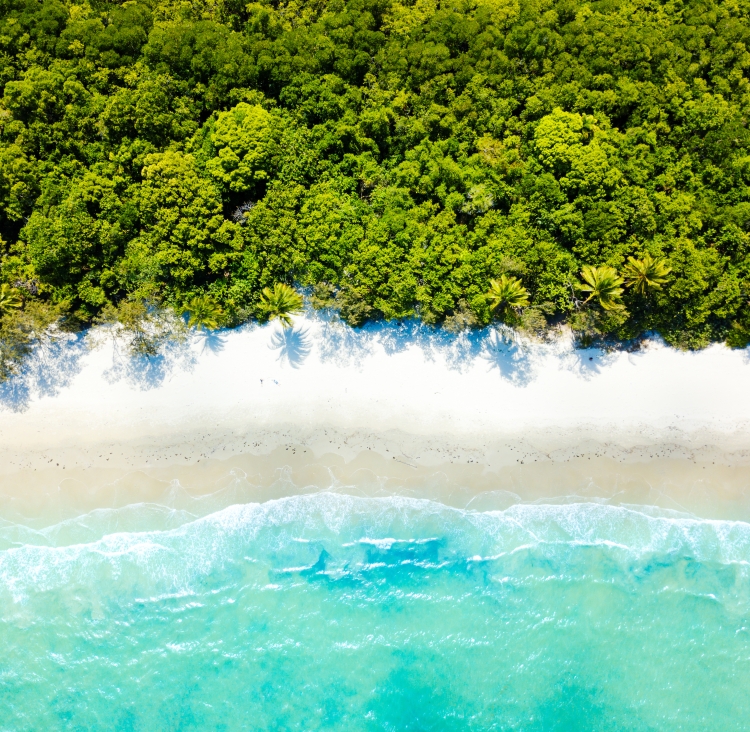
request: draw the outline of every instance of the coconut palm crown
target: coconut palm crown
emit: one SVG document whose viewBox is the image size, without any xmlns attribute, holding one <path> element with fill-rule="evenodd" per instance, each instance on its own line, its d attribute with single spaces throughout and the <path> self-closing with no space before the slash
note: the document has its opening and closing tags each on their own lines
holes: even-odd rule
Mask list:
<svg viewBox="0 0 750 732">
<path fill-rule="evenodd" d="M 580 274 L 585 283 L 577 285 L 579 289 L 591 293 L 584 303 L 595 298 L 604 310 L 619 310 L 625 306 L 617 302 L 623 291 L 622 285 L 624 281 L 617 273 L 615 269 L 607 265 L 596 266 L 585 265 Z"/>
<path fill-rule="evenodd" d="M 667 281 L 667 275 L 672 271 L 664 259 L 654 259 L 650 254 L 646 254 L 641 260 L 630 256 L 624 270 L 625 284 L 641 295 L 645 295 L 649 289 L 661 289 L 663 284 Z"/>
<path fill-rule="evenodd" d="M 282 283 L 276 283 L 272 289 L 268 288 L 263 288 L 260 304 L 260 310 L 268 320 L 278 319 L 284 328 L 293 326 L 291 316 L 302 312 L 303 306 L 303 297 L 290 286 Z"/>
<path fill-rule="evenodd" d="M 13 310 L 21 307 L 22 303 L 21 299 L 16 292 L 8 284 L 2 284 L 0 287 L 0 316 L 8 314 Z"/>
<path fill-rule="evenodd" d="M 503 314 L 507 313 L 511 308 L 519 308 L 527 306 L 529 302 L 528 292 L 519 279 L 503 274 L 499 279 L 490 281 L 490 289 L 488 295 L 491 311 Z"/>
<path fill-rule="evenodd" d="M 190 299 L 186 305 L 185 309 L 188 314 L 188 326 L 206 330 L 213 330 L 219 327 L 223 311 L 221 307 L 214 299 L 207 295 L 198 295 Z"/>
</svg>

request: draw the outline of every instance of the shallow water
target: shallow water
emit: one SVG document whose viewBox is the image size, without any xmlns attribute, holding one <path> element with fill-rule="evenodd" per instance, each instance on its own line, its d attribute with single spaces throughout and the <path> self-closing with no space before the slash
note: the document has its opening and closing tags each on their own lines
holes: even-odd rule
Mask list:
<svg viewBox="0 0 750 732">
<path fill-rule="evenodd" d="M 323 492 L 205 511 L 147 504 L 100 510 L 47 527 L 6 520 L 0 530 L 0 730 L 236 730 L 583 730 L 744 729 L 749 711 L 750 655 L 750 523 L 696 519 L 655 509 L 585 503 L 513 505 L 503 511 L 476 511 L 405 497 L 361 498 Z"/>
</svg>

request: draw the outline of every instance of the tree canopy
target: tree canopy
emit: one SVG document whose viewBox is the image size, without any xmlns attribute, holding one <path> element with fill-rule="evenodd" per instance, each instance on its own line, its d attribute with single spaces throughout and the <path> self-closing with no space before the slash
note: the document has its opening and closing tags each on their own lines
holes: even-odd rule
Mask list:
<svg viewBox="0 0 750 732">
<path fill-rule="evenodd" d="M 190 312 L 189 303 L 210 302 L 226 326 L 267 315 L 267 295 L 277 284 L 312 288 L 314 305 L 335 308 L 349 324 L 417 316 L 427 323 L 487 324 L 501 309 L 493 306 L 492 283 L 513 281 L 527 296 L 517 301 L 544 319 L 564 319 L 589 334 L 624 339 L 655 330 L 677 347 L 696 348 L 717 340 L 744 347 L 750 340 L 750 86 L 750 0 L 332 0 L 194 0 L 67 1 L 63 0 L 0 0 L 0 279 L 7 297 L 50 309 L 78 328 L 133 301 Z M 600 296 L 583 299 L 581 288 L 594 286 L 582 273 L 609 272 L 614 282 L 627 280 L 615 309 L 601 308 Z M 8 307 L 2 317 L 19 319 L 17 308 Z"/>
</svg>

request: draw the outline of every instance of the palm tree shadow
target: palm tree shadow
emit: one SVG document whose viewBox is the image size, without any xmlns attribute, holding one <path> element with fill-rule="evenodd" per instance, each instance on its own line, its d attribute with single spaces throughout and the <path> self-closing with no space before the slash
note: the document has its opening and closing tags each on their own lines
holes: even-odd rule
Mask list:
<svg viewBox="0 0 750 732">
<path fill-rule="evenodd" d="M 480 355 L 488 364 L 491 369 L 497 369 L 502 377 L 519 386 L 527 386 L 532 380 L 534 375 L 530 349 L 516 342 L 506 340 L 494 330 L 484 341 Z"/>
<path fill-rule="evenodd" d="M 296 326 L 293 328 L 285 328 L 280 331 L 275 331 L 272 336 L 271 343 L 269 348 L 279 350 L 278 360 L 283 361 L 285 360 L 295 369 L 300 367 L 308 357 L 311 351 L 311 341 L 307 329 Z"/>
<path fill-rule="evenodd" d="M 222 331 L 209 330 L 202 333 L 203 345 L 200 353 L 208 352 L 214 355 L 218 355 L 224 350 L 226 343 L 226 334 Z"/>
<path fill-rule="evenodd" d="M 450 369 L 463 372 L 469 369 L 478 357 L 488 361 L 491 368 L 497 368 L 502 376 L 517 384 L 525 385 L 533 379 L 531 352 L 529 348 L 499 337 L 496 329 L 492 327 L 455 333 L 442 328 L 424 324 L 413 318 L 395 322 L 379 321 L 368 323 L 361 327 L 353 328 L 327 314 L 315 313 L 311 317 L 323 323 L 320 356 L 322 361 L 332 361 L 340 365 L 359 364 L 374 352 L 378 345 L 389 355 L 400 353 L 412 348 L 419 348 L 427 360 L 442 358 Z"/>
</svg>

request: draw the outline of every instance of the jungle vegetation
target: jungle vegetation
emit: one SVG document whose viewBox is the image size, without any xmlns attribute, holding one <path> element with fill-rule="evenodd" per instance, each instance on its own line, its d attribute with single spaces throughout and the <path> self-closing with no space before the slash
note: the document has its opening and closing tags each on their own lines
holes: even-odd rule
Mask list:
<svg viewBox="0 0 750 732">
<path fill-rule="evenodd" d="M 203 329 L 286 315 L 300 306 L 293 289 L 307 288 L 314 306 L 335 309 L 348 324 L 414 317 L 455 330 L 500 320 L 539 331 L 549 323 L 568 321 L 584 343 L 603 338 L 626 340 L 654 331 L 679 348 L 699 348 L 718 340 L 743 348 L 750 340 L 750 93 L 750 2 L 746 0 L 223 0 L 91 0 L 0 0 L 0 336 L 5 374 L 50 327 L 82 328 L 94 322 L 119 323 L 146 355 L 157 346 L 144 335 L 155 313 L 169 310 Z"/>
</svg>

